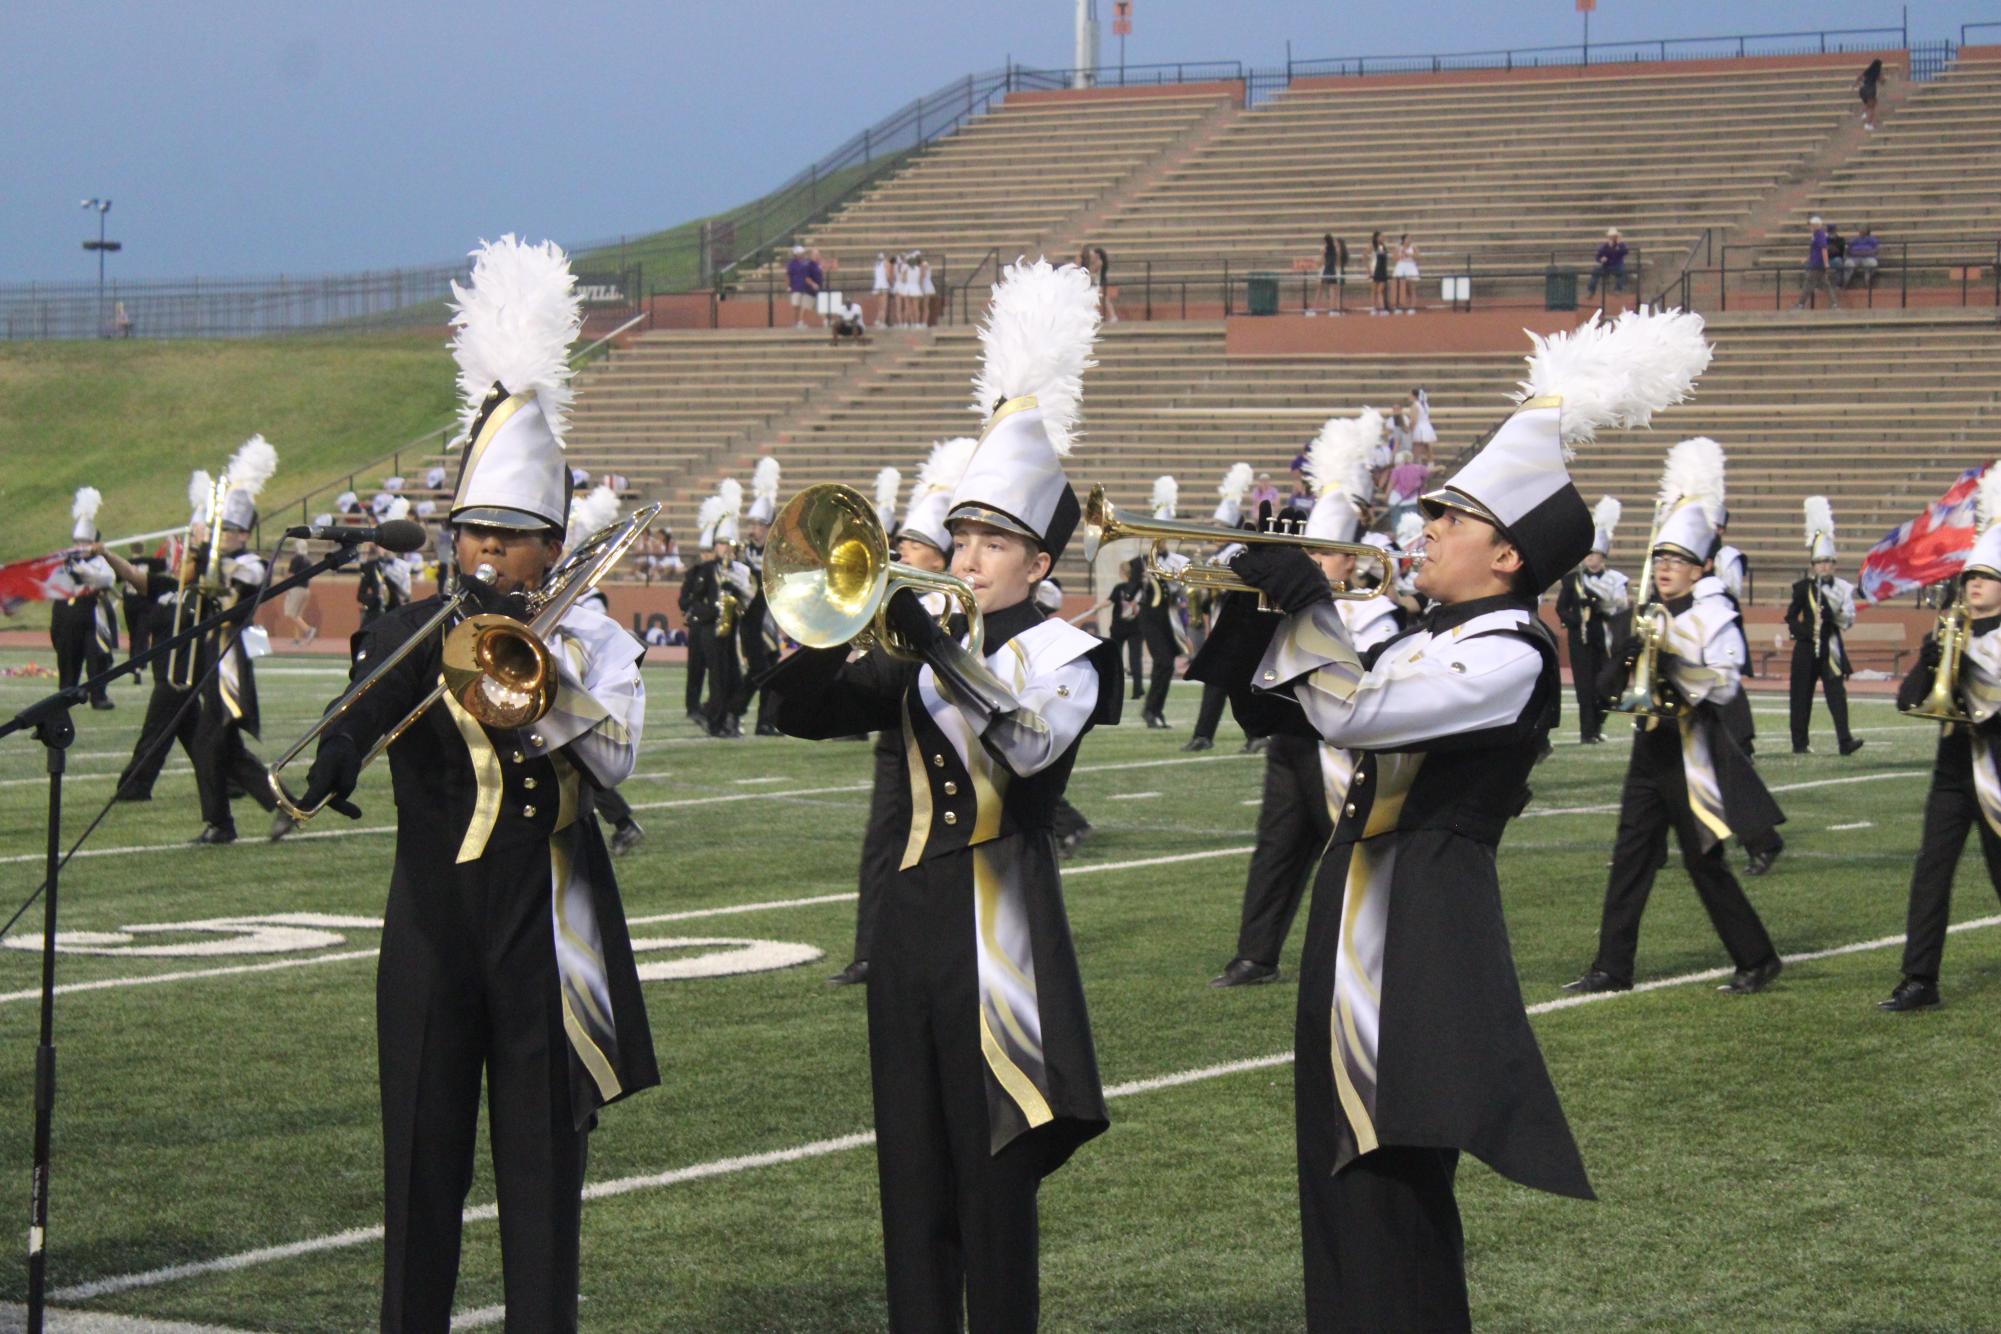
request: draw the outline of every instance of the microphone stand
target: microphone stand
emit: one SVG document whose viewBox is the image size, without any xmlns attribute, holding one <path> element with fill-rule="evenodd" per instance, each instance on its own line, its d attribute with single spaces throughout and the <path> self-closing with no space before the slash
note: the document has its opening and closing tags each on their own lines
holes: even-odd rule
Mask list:
<svg viewBox="0 0 2001 1334">
<path fill-rule="evenodd" d="M 46 1249 L 56 1057 L 53 1040 L 59 872 L 67 860 L 61 849 L 61 802 L 67 749 L 76 737 L 69 709 L 83 702 L 93 690 L 128 673 L 134 674 L 160 657 L 220 627 L 248 617 L 269 595 L 301 586 L 319 574 L 338 569 L 359 556 L 358 546 L 341 546 L 301 572 L 267 588 L 258 598 L 244 600 L 157 644 L 123 664 L 29 705 L 0 727 L 0 739 L 29 730 L 47 751 L 48 821 L 45 865 L 43 931 L 39 1038 L 35 1067 L 35 1116 L 28 1263 L 27 1332 L 43 1334 L 46 1309 Z"/>
</svg>

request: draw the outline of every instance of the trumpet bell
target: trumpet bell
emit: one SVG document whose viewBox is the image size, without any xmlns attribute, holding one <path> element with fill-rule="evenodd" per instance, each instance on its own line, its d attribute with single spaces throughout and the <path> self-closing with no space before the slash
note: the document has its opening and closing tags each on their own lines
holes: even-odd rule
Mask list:
<svg viewBox="0 0 2001 1334">
<path fill-rule="evenodd" d="M 792 498 L 772 521 L 764 556 L 764 589 L 772 616 L 790 637 L 805 647 L 830 648 L 849 643 L 870 626 L 885 595 L 891 566 L 887 536 L 868 499 L 852 488 L 834 482 L 807 487 Z"/>
<path fill-rule="evenodd" d="M 549 650 L 524 624 L 504 615 L 479 614 L 464 619 L 447 634 L 442 649 L 442 672 L 448 692 L 469 714 L 487 726 L 509 729 L 527 726 L 543 718 L 554 705 L 558 678 Z"/>
</svg>

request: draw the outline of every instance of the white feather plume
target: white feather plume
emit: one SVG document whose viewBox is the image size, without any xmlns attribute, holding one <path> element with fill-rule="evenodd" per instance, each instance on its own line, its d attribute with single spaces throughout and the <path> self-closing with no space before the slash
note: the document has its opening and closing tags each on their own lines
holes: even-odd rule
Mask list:
<svg viewBox="0 0 2001 1334">
<path fill-rule="evenodd" d="M 197 469 L 190 473 L 187 489 L 187 499 L 192 511 L 203 511 L 211 501 L 214 481 L 210 473 L 205 469 Z"/>
<path fill-rule="evenodd" d="M 1680 442 L 1668 451 L 1658 498 L 1659 512 L 1664 515 L 1684 500 L 1692 500 L 1702 504 L 1706 516 L 1712 524 L 1722 521 L 1725 499 L 1725 455 L 1719 443 L 1707 437 L 1695 437 Z"/>
<path fill-rule="evenodd" d="M 743 489 L 741 484 L 733 478 L 725 478 L 718 486 L 718 495 L 723 505 L 723 512 L 726 517 L 740 517 L 743 507 Z"/>
<path fill-rule="evenodd" d="M 941 491 L 953 491 L 963 477 L 977 447 L 977 441 L 970 437 L 957 437 L 936 443 L 918 471 L 913 497 Z"/>
<path fill-rule="evenodd" d="M 1407 511 L 1399 517 L 1396 527 L 1395 538 L 1397 547 L 1401 550 L 1409 551 L 1421 539 L 1425 521 L 1422 515 L 1415 511 Z"/>
<path fill-rule="evenodd" d="M 1008 267 L 994 287 L 991 304 L 978 333 L 983 347 L 982 367 L 974 379 L 973 410 L 985 419 L 1003 402 L 1026 395 L 1036 396 L 1046 434 L 1058 456 L 1067 456 L 1073 443 L 1081 398 L 1083 373 L 1097 364 L 1090 356 L 1100 323 L 1098 296 L 1087 271 L 1077 266 L 1054 267 L 1044 258 L 1031 262 L 1021 259 Z"/>
<path fill-rule="evenodd" d="M 382 522 L 389 522 L 407 519 L 411 508 L 409 500 L 405 497 L 397 496 L 387 506 L 382 517 Z"/>
<path fill-rule="evenodd" d="M 875 504 L 878 510 L 895 510 L 899 492 L 901 488 L 901 473 L 897 468 L 886 466 L 879 471 L 875 480 Z"/>
<path fill-rule="evenodd" d="M 621 513 L 621 504 L 618 494 L 608 484 L 601 484 L 584 498 L 573 503 L 568 524 L 570 540 L 574 542 L 589 536 L 618 519 Z"/>
<path fill-rule="evenodd" d="M 231 490 L 246 490 L 254 498 L 260 494 L 264 486 L 275 473 L 278 463 L 277 452 L 260 433 L 245 441 L 233 454 L 227 467 L 226 474 Z"/>
<path fill-rule="evenodd" d="M 1383 416 L 1374 408 L 1366 408 L 1356 417 L 1336 417 L 1328 420 L 1308 449 L 1303 471 L 1316 496 L 1343 494 L 1358 502 L 1366 502 L 1373 494 L 1373 480 L 1368 457 L 1383 438 Z"/>
<path fill-rule="evenodd" d="M 781 465 L 776 457 L 767 455 L 760 458 L 754 468 L 752 480 L 752 492 L 754 497 L 776 501 L 780 485 Z"/>
<path fill-rule="evenodd" d="M 103 495 L 97 488 L 85 486 L 78 489 L 75 493 L 71 513 L 74 521 L 94 521 L 102 505 Z"/>
<path fill-rule="evenodd" d="M 1610 496 L 1603 496 L 1595 506 L 1593 512 L 1593 530 L 1611 533 L 1615 532 L 1624 510 L 1620 501 Z"/>
<path fill-rule="evenodd" d="M 1831 540 L 1835 534 L 1834 516 L 1829 500 L 1824 496 L 1809 496 L 1803 502 L 1806 541 L 1810 546 L 1817 535 L 1824 535 Z"/>
<path fill-rule="evenodd" d="M 1230 467 L 1218 488 L 1218 494 L 1221 498 L 1241 503 L 1246 498 L 1254 480 L 1254 470 L 1247 462 L 1237 462 Z"/>
<path fill-rule="evenodd" d="M 697 530 L 705 532 L 711 530 L 726 514 L 727 508 L 721 496 L 712 495 L 703 499 L 698 509 L 697 522 Z"/>
<path fill-rule="evenodd" d="M 1596 315 L 1575 330 L 1547 335 L 1530 334 L 1535 349 L 1527 359 L 1529 371 L 1514 399 L 1519 402 L 1546 395 L 1561 395 L 1560 429 L 1567 459 L 1573 446 L 1589 439 L 1603 426 L 1640 427 L 1649 425 L 1654 412 L 1687 398 L 1713 355 L 1699 315 L 1683 311 L 1662 311 L 1645 314 L 1630 310 L 1607 324 Z"/>
<path fill-rule="evenodd" d="M 1981 475 L 1977 486 L 1975 502 L 1977 530 L 1984 531 L 1988 525 L 2001 521 L 2001 467 L 1991 463 Z"/>
<path fill-rule="evenodd" d="M 1155 479 L 1152 488 L 1150 504 L 1157 511 L 1163 509 L 1173 509 L 1178 503 L 1178 483 L 1172 475 L 1163 475 Z"/>
<path fill-rule="evenodd" d="M 551 241 L 529 246 L 510 232 L 470 253 L 473 261 L 468 286 L 453 282 L 453 353 L 459 367 L 458 384 L 462 400 L 461 423 L 468 430 L 496 382 L 511 394 L 533 391 L 557 438 L 564 436 L 572 394 L 567 352 L 581 329 L 581 304 L 566 254 Z"/>
</svg>

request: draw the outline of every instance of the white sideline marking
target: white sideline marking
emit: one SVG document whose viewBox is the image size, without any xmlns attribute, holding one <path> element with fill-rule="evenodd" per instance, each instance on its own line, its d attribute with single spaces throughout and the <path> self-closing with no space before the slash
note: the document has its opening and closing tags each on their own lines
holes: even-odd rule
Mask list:
<svg viewBox="0 0 2001 1334">
<path fill-rule="evenodd" d="M 1792 783 L 1769 785 L 1768 791 L 1775 793 L 1796 791 L 1901 778 L 1925 772 L 1921 769 L 1899 769 L 1873 772 L 1869 774 L 1838 778 L 1809 780 Z M 1537 817 L 1613 813 L 1621 809 L 1618 802 L 1563 808 L 1530 808 L 1516 818 L 1523 819 Z"/>
<path fill-rule="evenodd" d="M 382 1227 L 356 1229 L 211 1259 L 100 1279 L 58 1290 L 51 1295 L 62 1301 L 83 1300 L 213 1273 L 236 1271 L 264 1263 L 345 1248 L 382 1239 Z M 652 1174 L 615 1179 L 586 1186 L 582 1198 L 594 1200 L 821 1157 L 874 1143 L 874 1132 L 860 1132 L 762 1153 L 726 1158 Z M 1282 1052 L 1124 1082 L 1104 1089 L 1107 1100 L 1137 1095 L 1291 1063 L 1294 1053 Z M 1728 978 L 1734 970 L 1719 968 L 1641 982 L 1627 992 L 1605 992 L 1561 997 L 1527 1006 L 1527 1014 L 1537 1015 L 1677 986 Z M 1787 963 L 1796 964 L 1901 945 L 1905 937 L 1898 935 L 1784 956 Z M 1949 934 L 2001 926 L 2001 914 L 1949 925 Z M 466 1223 L 497 1220 L 496 1204 L 466 1208 L 463 1217 Z"/>
<path fill-rule="evenodd" d="M 1135 800 L 1154 799 L 1160 797 L 1162 793 L 1155 791 L 1148 791 L 1144 792 L 1108 794 L 1105 800 Z"/>
<path fill-rule="evenodd" d="M 48 1312 L 48 1328 L 63 1334 L 250 1334 L 246 1331 L 219 1326 L 124 1315 L 51 1308 Z M 26 1329 L 26 1307 L 18 1303 L 0 1304 L 0 1334 L 18 1334 Z"/>
<path fill-rule="evenodd" d="M 506 1311 L 504 1304 L 481 1308 L 453 1315 L 449 1328 L 453 1330 L 482 1328 L 504 1323 Z"/>
<path fill-rule="evenodd" d="M 1833 825 L 1826 827 L 1828 832 L 1843 832 L 1870 828 L 1874 827 L 1874 821 L 1864 821 Z"/>
<path fill-rule="evenodd" d="M 378 950 L 369 949 L 343 952 L 298 959 L 284 959 L 256 964 L 227 966 L 59 984 L 55 989 L 57 995 L 194 980 L 241 974 L 266 972 L 376 957 Z M 37 988 L 0 994 L 0 1004 L 39 1000 L 41 990 Z"/>
<path fill-rule="evenodd" d="M 732 781 L 738 785 L 755 785 L 772 783 L 784 781 L 783 776 L 765 776 L 757 777 L 738 778 Z"/>
</svg>

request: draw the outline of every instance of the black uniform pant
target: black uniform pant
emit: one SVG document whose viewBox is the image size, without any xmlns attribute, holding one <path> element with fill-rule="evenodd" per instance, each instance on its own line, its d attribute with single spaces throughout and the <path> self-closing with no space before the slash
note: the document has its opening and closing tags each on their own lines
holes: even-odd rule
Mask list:
<svg viewBox="0 0 2001 1334">
<path fill-rule="evenodd" d="M 1825 648 L 1818 663 L 1813 657 L 1811 645 L 1805 641 L 1796 641 L 1792 654 L 1790 688 L 1790 722 L 1793 749 L 1798 750 L 1808 747 L 1814 691 L 1817 682 L 1822 686 L 1837 738 L 1838 746 L 1846 748 L 1851 740 L 1850 726 L 1844 679 L 1834 664 L 1829 661 Z"/>
<path fill-rule="evenodd" d="M 704 711 L 711 732 L 721 732 L 735 717 L 740 710 L 739 700 L 743 689 L 743 675 L 734 634 L 713 633 L 707 636 L 706 644 L 708 701 Z"/>
<path fill-rule="evenodd" d="M 895 816 L 899 794 L 898 787 L 906 782 L 899 753 L 888 744 L 893 736 L 899 745 L 903 734 L 899 731 L 884 734 L 873 747 L 874 770 L 869 814 L 858 870 L 858 893 L 854 961 L 870 960 L 884 884 L 897 874 L 907 837 L 899 833 Z"/>
<path fill-rule="evenodd" d="M 381 1329 L 399 1334 L 440 1334 L 449 1329 L 460 1254 L 461 1216 L 473 1174 L 481 1079 L 485 1075 L 509 1331 L 574 1331 L 577 1327 L 580 1210 L 587 1134 L 573 1123 L 568 1062 L 551 934 L 547 844 L 538 840 L 532 846 L 490 849 L 478 864 L 441 883 L 392 891 L 384 927 L 377 996 L 385 1177 L 385 1261 Z M 416 906 L 417 894 L 456 897 L 448 908 Z"/>
<path fill-rule="evenodd" d="M 1677 743 L 1672 734 L 1664 738 L 1636 735 L 1635 746 L 1666 751 L 1660 764 L 1648 764 L 1646 756 L 1635 756 L 1621 795 L 1621 810 L 1601 922 L 1600 945 L 1594 967 L 1624 982 L 1632 981 L 1641 918 L 1658 869 L 1663 862 L 1667 831 L 1673 829 L 1687 872 L 1735 967 L 1742 969 L 1762 964 L 1777 953 L 1765 927 L 1726 863 L 1723 842 L 1703 853 L 1703 831 L 1689 805 Z"/>
<path fill-rule="evenodd" d="M 122 608 L 127 637 L 128 661 L 141 655 L 150 645 L 154 637 L 152 623 L 153 604 L 140 597 L 133 596 L 124 599 Z"/>
<path fill-rule="evenodd" d="M 50 622 L 51 645 L 56 658 L 60 687 L 67 690 L 88 676 L 95 676 L 111 667 L 111 656 L 98 644 L 95 599 L 86 598 L 71 602 L 56 602 L 51 605 Z M 93 701 L 105 698 L 105 688 L 100 684 L 89 695 Z"/>
<path fill-rule="evenodd" d="M 1275 966 L 1305 889 L 1333 831 L 1333 823 L 1327 803 L 1317 743 L 1308 738 L 1276 733 L 1270 738 L 1255 845 L 1245 887 L 1236 957 Z"/>
<path fill-rule="evenodd" d="M 687 626 L 687 671 L 684 714 L 703 714 L 703 697 L 711 631 L 708 626 L 689 622 Z"/>
<path fill-rule="evenodd" d="M 1353 1161 L 1338 1174 L 1307 1145 L 1326 1143 L 1324 1127 L 1301 1125 L 1299 1169 L 1307 1328 L 1313 1334 L 1380 1334 L 1470 1330 L 1470 1319 L 1464 1271 L 1464 1240 L 1454 1189 L 1458 1150 L 1386 1145 Z"/>
<path fill-rule="evenodd" d="M 166 684 L 156 669 L 146 713 L 132 756 L 120 777 L 119 788 L 121 793 L 141 800 L 149 797 L 166 760 L 171 740 L 178 740 L 189 761 L 196 768 L 198 786 L 201 780 L 202 766 L 197 758 L 201 705 L 189 692 L 175 690 Z M 176 717 L 185 702 L 188 707 Z"/>
<path fill-rule="evenodd" d="M 1755 722 L 1748 695 L 1744 690 L 1740 689 L 1719 710 L 1725 730 L 1749 755 L 1753 751 L 1756 735 Z"/>
<path fill-rule="evenodd" d="M 1038 1193 L 1046 1150 L 1034 1131 L 1019 1137 L 996 1155 L 990 1151 L 985 1065 L 980 1045 L 972 894 L 969 889 L 941 888 L 919 871 L 895 874 L 885 883 L 871 951 L 867 1003 L 890 1328 L 900 1334 L 935 1334 L 967 1327 L 975 1334 L 1034 1330 L 1039 1313 Z"/>
<path fill-rule="evenodd" d="M 1573 633 L 1568 640 L 1575 698 L 1578 708 L 1580 739 L 1587 741 L 1602 734 L 1606 713 L 1597 692 L 1597 681 L 1603 666 L 1604 656 L 1591 636 Z"/>
<path fill-rule="evenodd" d="M 1139 620 L 1147 651 L 1152 661 L 1152 673 L 1143 708 L 1145 712 L 1158 715 L 1163 711 L 1172 679 L 1177 655 L 1177 646 L 1171 627 L 1164 618 L 1143 616 Z"/>
<path fill-rule="evenodd" d="M 775 662 L 776 656 L 766 643 L 762 632 L 765 610 L 763 599 L 753 602 L 750 612 L 736 627 L 746 668 L 740 675 L 740 685 L 734 712 L 738 717 L 747 711 L 753 691 L 751 683 Z M 768 691 L 757 691 L 758 709 L 756 725 L 765 724 Z"/>
<path fill-rule="evenodd" d="M 1145 639 L 1134 626 L 1125 632 L 1123 641 L 1127 660 L 1128 677 L 1132 684 L 1132 698 L 1137 699 L 1142 697 L 1145 691 L 1144 660 Z"/>
<path fill-rule="evenodd" d="M 614 827 L 622 827 L 633 819 L 632 807 L 616 787 L 596 791 L 593 796 L 593 805 L 596 812 Z"/>
<path fill-rule="evenodd" d="M 241 728 L 217 699 L 204 699 L 199 709 L 191 753 L 204 822 L 232 832 L 235 827 L 229 801 L 231 785 L 239 787 L 267 812 L 275 810 L 275 800 L 269 791 L 267 769 L 245 746 Z"/>
<path fill-rule="evenodd" d="M 1906 943 L 1902 972 L 1907 976 L 1937 980 L 1947 933 L 1952 883 L 1970 828 L 1977 830 L 1991 884 L 2001 896 L 2001 841 L 1982 817 L 1970 776 L 1950 781 L 1936 776 L 1926 802 L 1921 841 L 1910 886 Z"/>
<path fill-rule="evenodd" d="M 1214 682 L 1204 682 L 1193 735 L 1213 740 L 1219 726 L 1228 698 L 1228 691 L 1224 685 Z"/>
</svg>

